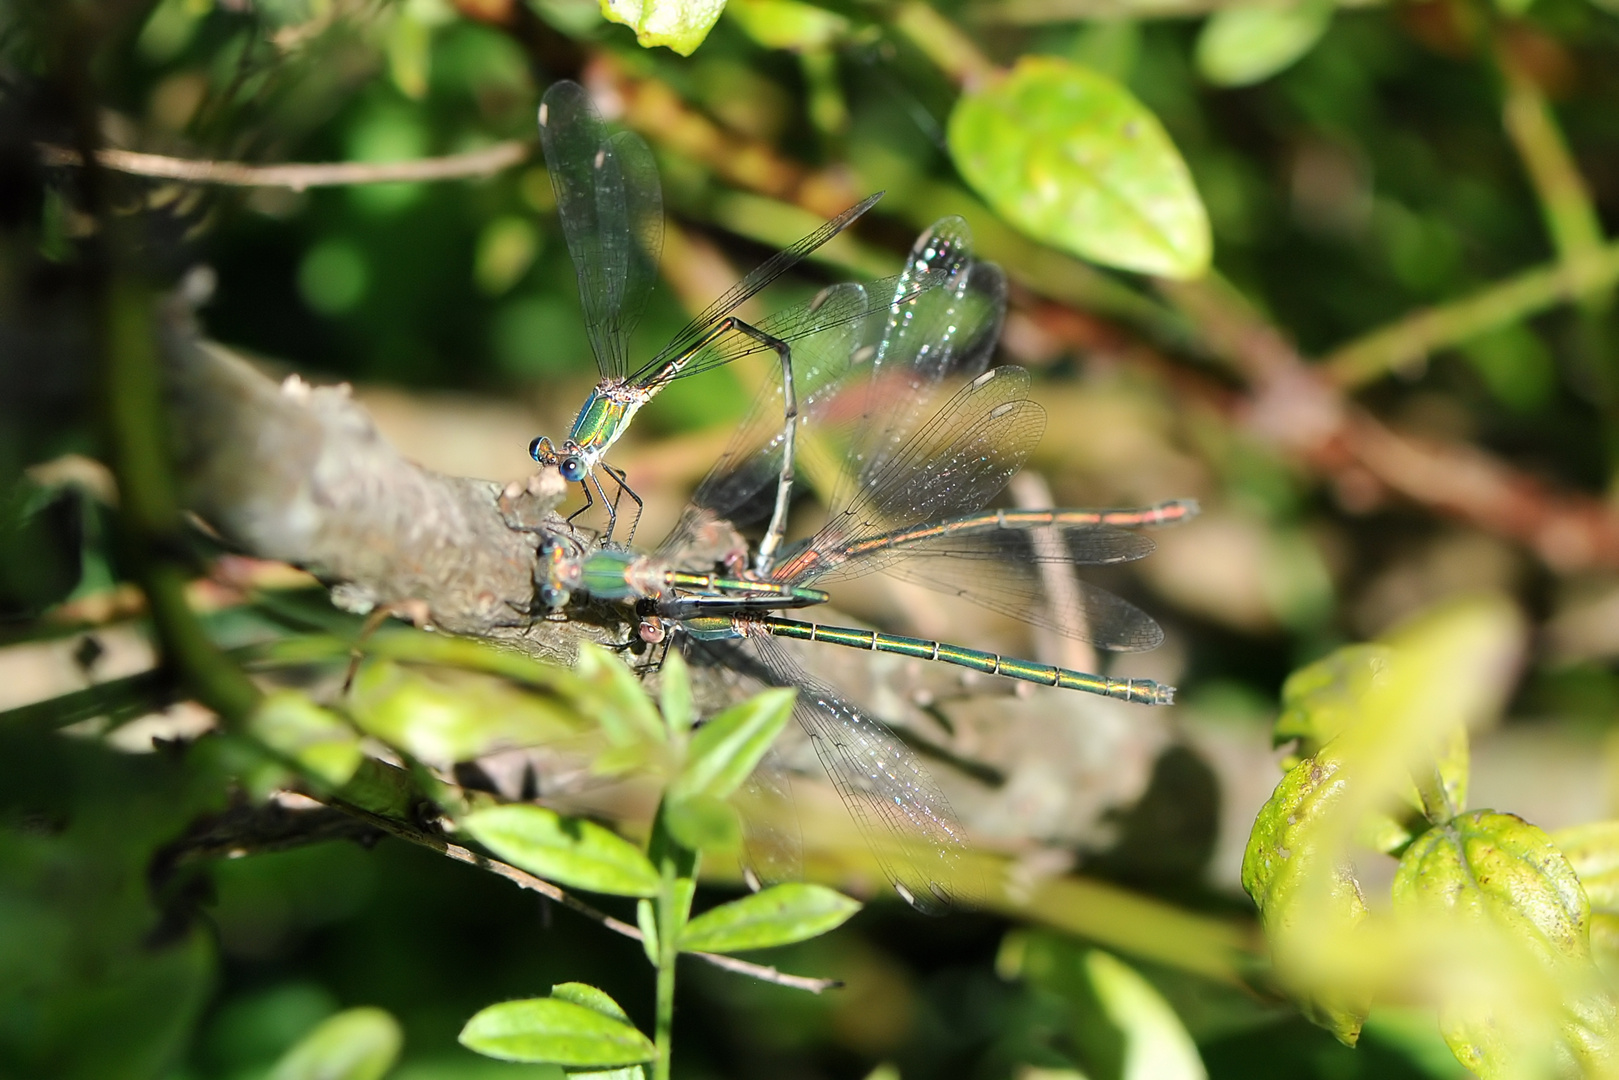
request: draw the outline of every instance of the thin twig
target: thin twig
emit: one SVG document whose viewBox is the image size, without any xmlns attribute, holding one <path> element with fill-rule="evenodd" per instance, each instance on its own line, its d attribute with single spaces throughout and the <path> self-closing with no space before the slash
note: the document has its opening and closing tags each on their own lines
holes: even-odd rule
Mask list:
<svg viewBox="0 0 1619 1080">
<path fill-rule="evenodd" d="M 1607 291 L 1619 283 L 1619 243 L 1613 243 L 1578 258 L 1529 270 L 1460 300 L 1412 313 L 1339 347 L 1324 358 L 1321 365 L 1339 389 L 1355 389 L 1400 368 L 1416 363 L 1438 349 L 1456 345 L 1482 333 L 1521 321 L 1561 303 L 1575 301 Z"/>
<path fill-rule="evenodd" d="M 453 155 L 393 162 L 350 162 L 307 164 L 256 165 L 240 162 L 186 159 L 117 149 L 102 149 L 96 153 L 96 161 L 105 168 L 136 175 L 198 183 L 253 187 L 283 187 L 299 190 L 313 187 L 488 177 L 529 159 L 535 145 L 529 140 L 507 140 L 476 151 Z M 46 165 L 81 166 L 84 158 L 76 149 L 41 143 L 38 147 Z"/>
<path fill-rule="evenodd" d="M 409 827 L 395 820 L 348 804 L 334 803 L 335 807 L 398 838 L 435 851 L 453 860 L 491 872 L 521 887 L 538 893 L 625 937 L 640 941 L 643 935 L 638 928 L 604 913 L 555 885 L 511 865 L 449 842 L 441 837 Z M 752 963 L 732 957 L 706 952 L 687 953 L 717 967 L 761 981 L 818 994 L 843 985 L 839 980 L 814 978 L 783 973 L 772 967 Z"/>
</svg>

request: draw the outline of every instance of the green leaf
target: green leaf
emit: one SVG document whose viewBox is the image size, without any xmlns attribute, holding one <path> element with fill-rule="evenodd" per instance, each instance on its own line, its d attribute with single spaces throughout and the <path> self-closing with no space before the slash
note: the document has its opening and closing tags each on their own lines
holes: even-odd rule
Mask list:
<svg viewBox="0 0 1619 1080">
<path fill-rule="evenodd" d="M 548 743 L 578 732 L 580 720 L 572 711 L 553 698 L 517 690 L 498 678 L 440 668 L 431 672 L 409 669 L 395 663 L 372 661 L 362 666 L 350 697 L 350 713 L 361 729 L 421 760 L 440 765 L 472 759 L 501 748 Z"/>
<path fill-rule="evenodd" d="M 1259 82 L 1287 68 L 1307 53 L 1327 31 L 1335 11 L 1331 0 L 1301 0 L 1293 3 L 1279 3 L 1227 8 L 1216 12 L 1203 27 L 1196 46 L 1196 64 L 1205 78 L 1219 86 L 1242 86 Z"/>
<path fill-rule="evenodd" d="M 572 982 L 552 986 L 550 995 L 553 999 L 566 1001 L 591 1009 L 603 1015 L 626 1024 L 630 1023 L 629 1017 L 612 997 L 598 988 L 583 983 Z M 644 1073 L 640 1065 L 631 1065 L 602 1070 L 573 1068 L 566 1069 L 567 1075 L 574 1080 L 644 1080 Z"/>
<path fill-rule="evenodd" d="M 1051 57 L 1023 57 L 1004 80 L 963 94 L 949 120 L 948 144 L 959 172 L 1000 215 L 1036 239 L 1099 263 L 1176 278 L 1194 278 L 1206 272 L 1211 256 L 1210 224 L 1187 167 L 1158 120 L 1122 86 L 1098 72 Z"/>
<path fill-rule="evenodd" d="M 481 1010 L 468 1021 L 459 1035 L 459 1041 L 470 1049 L 487 1056 L 510 1061 L 557 1064 L 567 1066 L 619 1066 L 652 1060 L 657 1054 L 651 1041 L 634 1027 L 585 1005 L 554 998 L 538 998 L 505 1002 Z"/>
<path fill-rule="evenodd" d="M 1357 882 L 1330 845 L 1331 833 L 1322 827 L 1332 816 L 1346 793 L 1341 763 L 1333 745 L 1288 771 L 1257 817 L 1242 862 L 1242 884 L 1257 905 L 1279 975 L 1288 983 L 1289 970 L 1320 938 L 1350 933 L 1366 918 L 1367 910 Z M 1355 1045 L 1371 1002 L 1358 992 L 1338 993 L 1303 980 L 1292 988 L 1304 1014 L 1348 1045 Z"/>
<path fill-rule="evenodd" d="M 613 895 L 648 897 L 658 894 L 659 874 L 641 851 L 618 835 L 589 821 L 565 817 L 545 808 L 526 805 L 503 805 L 476 811 L 462 818 L 459 825 L 499 857 L 540 876 L 565 885 Z"/>
<path fill-rule="evenodd" d="M 696 718 L 688 666 L 678 650 L 669 650 L 659 671 L 659 702 L 665 725 L 672 737 L 682 737 L 689 731 Z"/>
<path fill-rule="evenodd" d="M 1537 958 L 1551 977 L 1568 985 L 1589 965 L 1589 903 L 1572 866 L 1543 831 L 1513 815 L 1480 809 L 1431 828 L 1411 845 L 1400 861 L 1393 885 L 1395 911 L 1434 915 L 1453 922 L 1503 931 L 1508 941 Z M 1440 1030 L 1457 1059 L 1484 1078 L 1524 1075 L 1525 1066 L 1549 1061 L 1542 1026 L 1517 1003 L 1480 994 L 1452 992 L 1440 1008 Z M 1619 1024 L 1611 998 L 1570 992 L 1555 1021 L 1565 1049 L 1576 1057 L 1605 1056 Z"/>
<path fill-rule="evenodd" d="M 638 44 L 645 48 L 664 46 L 683 56 L 689 56 L 704 40 L 724 9 L 725 0 L 601 0 L 601 12 L 610 21 L 629 26 L 635 31 Z"/>
<path fill-rule="evenodd" d="M 574 671 L 586 686 L 591 702 L 593 718 L 600 724 L 608 739 L 618 746 L 627 746 L 650 740 L 661 743 L 665 737 L 665 728 L 644 688 L 625 662 L 599 646 L 588 642 L 581 644 Z"/>
<path fill-rule="evenodd" d="M 283 1055 L 269 1074 L 269 1080 L 381 1080 L 397 1059 L 403 1039 L 399 1024 L 390 1014 L 379 1008 L 361 1007 L 346 1010 L 324 1021 Z"/>
<path fill-rule="evenodd" d="M 1590 942 L 1597 959 L 1610 969 L 1619 968 L 1619 821 L 1601 821 L 1557 831 L 1551 837 L 1579 878 L 1590 906 Z"/>
<path fill-rule="evenodd" d="M 1311 756 L 1359 717 L 1367 692 L 1386 680 L 1392 652 L 1387 646 L 1376 644 L 1357 644 L 1340 648 L 1324 657 L 1293 672 L 1283 684 L 1281 695 L 1282 710 L 1274 728 L 1274 742 L 1279 745 L 1291 739 L 1299 739 L 1298 754 L 1300 759 Z"/>
<path fill-rule="evenodd" d="M 1202 1080 L 1206 1075 L 1191 1036 L 1156 988 L 1132 968 L 1109 954 L 1081 944 L 1068 937 L 1045 930 L 1019 930 L 1006 935 L 995 966 L 1004 978 L 1021 978 L 1062 999 L 1068 1009 L 1066 1041 L 1075 1049 L 1083 1071 L 1070 1074 L 1115 1077 L 1121 1080 Z"/>
<path fill-rule="evenodd" d="M 725 953 L 781 946 L 814 938 L 839 926 L 861 908 L 860 903 L 822 885 L 791 883 L 772 887 L 719 906 L 691 919 L 681 936 L 682 950 Z"/>
<path fill-rule="evenodd" d="M 723 799 L 733 793 L 748 777 L 784 727 L 791 715 L 797 692 L 789 687 L 767 690 L 721 713 L 702 726 L 691 739 L 685 767 L 669 788 L 670 798 L 680 801 L 701 794 Z"/>
<path fill-rule="evenodd" d="M 742 839 L 741 822 L 736 810 L 724 800 L 704 793 L 672 800 L 666 805 L 665 823 L 674 839 L 684 847 L 705 852 L 720 852 L 733 851 L 740 847 Z"/>
<path fill-rule="evenodd" d="M 302 692 L 281 689 L 267 696 L 249 719 L 248 730 L 251 735 L 280 754 L 295 761 L 307 772 L 331 788 L 339 788 L 353 777 L 363 757 L 358 733 L 338 715 L 316 705 Z"/>
<path fill-rule="evenodd" d="M 640 899 L 637 904 L 636 914 L 638 927 L 642 935 L 643 950 L 650 963 L 656 968 L 660 963 L 657 919 L 655 906 L 650 899 Z"/>
<path fill-rule="evenodd" d="M 745 33 L 763 48 L 801 51 L 830 48 L 849 31 L 849 22 L 845 17 L 817 6 L 793 0 L 730 0 L 725 12 L 741 26 Z"/>
</svg>

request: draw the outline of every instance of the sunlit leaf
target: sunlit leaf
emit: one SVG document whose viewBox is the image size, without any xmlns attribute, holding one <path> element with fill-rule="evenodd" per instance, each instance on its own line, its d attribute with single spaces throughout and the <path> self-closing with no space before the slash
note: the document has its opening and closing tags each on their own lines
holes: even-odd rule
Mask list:
<svg viewBox="0 0 1619 1080">
<path fill-rule="evenodd" d="M 500 679 L 464 672 L 437 669 L 430 673 L 387 662 L 372 661 L 362 666 L 349 699 L 349 712 L 363 730 L 422 760 L 442 765 L 466 760 L 506 747 L 539 745 L 577 732 L 580 718 L 554 698 L 515 689 Z"/>
<path fill-rule="evenodd" d="M 689 56 L 704 40 L 724 9 L 725 0 L 601 0 L 601 11 L 608 20 L 631 27 L 636 33 L 638 43 L 643 47 L 666 46 L 681 56 Z"/>
<path fill-rule="evenodd" d="M 332 788 L 341 787 L 352 778 L 363 757 L 359 734 L 339 716 L 314 704 L 304 693 L 284 689 L 266 696 L 249 720 L 248 729 L 253 736 L 278 753 L 297 762 L 301 768 Z"/>
<path fill-rule="evenodd" d="M 1368 913 L 1357 882 L 1332 845 L 1333 833 L 1323 827 L 1345 794 L 1342 764 L 1331 745 L 1287 772 L 1255 821 L 1243 859 L 1241 881 L 1259 909 L 1266 934 L 1272 945 L 1278 971 L 1285 979 L 1295 950 L 1307 951 L 1318 936 L 1350 934 Z M 1326 988 L 1309 986 L 1307 980 L 1298 989 L 1300 1007 L 1312 1019 L 1347 1044 L 1354 1045 L 1371 1002 L 1357 993 L 1341 994 Z"/>
<path fill-rule="evenodd" d="M 1599 961 L 1611 969 L 1619 968 L 1619 821 L 1602 821 L 1560 830 L 1550 837 L 1568 861 L 1581 883 L 1590 906 L 1590 934 L 1591 946 Z"/>
<path fill-rule="evenodd" d="M 672 736 L 682 737 L 691 727 L 695 719 L 695 712 L 688 666 L 678 650 L 671 650 L 665 658 L 659 672 L 659 705 L 667 728 Z"/>
<path fill-rule="evenodd" d="M 998 213 L 1036 239 L 1106 265 L 1178 278 L 1198 277 L 1206 270 L 1212 253 L 1208 218 L 1185 163 L 1155 116 L 1119 84 L 1098 72 L 1050 57 L 1023 57 L 1003 80 L 963 94 L 950 117 L 948 143 L 958 170 Z"/>
<path fill-rule="evenodd" d="M 612 895 L 646 897 L 657 895 L 659 875 L 642 851 L 611 831 L 583 819 L 565 817 L 545 808 L 526 805 L 505 805 L 475 811 L 462 819 L 459 825 L 499 857 L 550 881 Z"/>
<path fill-rule="evenodd" d="M 798 50 L 823 49 L 832 45 L 849 30 L 848 18 L 824 8 L 797 0 L 730 0 L 725 12 L 742 27 L 745 33 L 764 48 Z"/>
<path fill-rule="evenodd" d="M 680 937 L 682 950 L 725 953 L 781 946 L 814 938 L 840 925 L 861 908 L 860 903 L 822 885 L 791 883 L 775 886 L 716 907 L 691 919 Z"/>
<path fill-rule="evenodd" d="M 665 807 L 665 822 L 670 832 L 682 846 L 707 852 L 720 851 L 733 851 L 740 847 L 742 839 L 741 820 L 736 810 L 727 802 L 715 796 L 700 793 L 692 796 L 669 800 Z"/>
<path fill-rule="evenodd" d="M 399 1024 L 389 1013 L 379 1008 L 362 1007 L 347 1010 L 325 1020 L 283 1055 L 269 1074 L 269 1080 L 381 1080 L 397 1059 L 403 1039 Z"/>
<path fill-rule="evenodd" d="M 587 687 L 593 708 L 592 716 L 615 745 L 622 746 L 649 740 L 661 742 L 665 736 L 665 727 L 645 689 L 624 661 L 599 646 L 587 642 L 581 644 L 574 670 Z"/>
<path fill-rule="evenodd" d="M 1331 0 L 1300 0 L 1292 3 L 1276 3 L 1227 8 L 1217 11 L 1204 25 L 1196 46 L 1196 58 L 1199 70 L 1210 82 L 1224 86 L 1240 86 L 1259 82 L 1283 70 L 1305 55 L 1327 31 L 1335 9 Z"/>
<path fill-rule="evenodd" d="M 1298 738 L 1298 759 L 1308 758 L 1358 718 L 1369 690 L 1386 678 L 1391 652 L 1387 646 L 1376 644 L 1357 644 L 1339 648 L 1326 656 L 1293 672 L 1283 684 L 1281 695 L 1282 711 L 1275 724 L 1274 737 L 1277 745 Z"/>
<path fill-rule="evenodd" d="M 650 1060 L 657 1055 L 651 1041 L 634 1027 L 586 1005 L 555 998 L 538 998 L 505 1002 L 481 1010 L 468 1021 L 459 1035 L 459 1041 L 470 1049 L 487 1056 L 510 1061 L 558 1064 L 568 1066 L 619 1066 Z"/>
<path fill-rule="evenodd" d="M 1097 995 L 1108 1017 L 1125 1037 L 1126 1045 L 1121 1080 L 1201 1080 L 1207 1075 L 1194 1043 L 1172 1008 L 1152 986 L 1132 968 L 1101 950 L 1092 950 L 1086 958 L 1086 966 Z"/>
<path fill-rule="evenodd" d="M 730 795 L 747 779 L 789 720 L 796 694 L 792 688 L 777 688 L 764 691 L 710 719 L 693 736 L 689 745 L 686 764 L 669 789 L 670 798 L 677 800 L 699 795 L 723 798 Z"/>
<path fill-rule="evenodd" d="M 555 985 L 551 989 L 551 998 L 569 1002 L 591 1009 L 603 1015 L 626 1024 L 630 1024 L 630 1018 L 612 997 L 598 988 L 582 983 L 573 982 Z M 603 1069 L 569 1067 L 566 1071 L 571 1080 L 644 1080 L 644 1072 L 639 1064 Z"/>
<path fill-rule="evenodd" d="M 1589 905 L 1573 867 L 1543 831 L 1513 815 L 1484 810 L 1465 814 L 1428 830 L 1411 845 L 1402 858 L 1392 887 L 1395 910 L 1438 915 L 1502 932 L 1508 942 L 1537 957 L 1553 977 L 1587 967 Z M 1452 993 L 1441 1009 L 1440 1024 L 1445 1039 L 1462 1063 L 1484 1078 L 1522 1075 L 1528 1058 L 1540 1062 L 1548 1047 L 1537 1043 L 1530 1020 L 1507 1004 L 1476 994 Z M 1557 1025 L 1570 1053 L 1581 1057 L 1611 1041 L 1617 1029 L 1614 1003 L 1604 995 L 1568 1000 Z"/>
</svg>

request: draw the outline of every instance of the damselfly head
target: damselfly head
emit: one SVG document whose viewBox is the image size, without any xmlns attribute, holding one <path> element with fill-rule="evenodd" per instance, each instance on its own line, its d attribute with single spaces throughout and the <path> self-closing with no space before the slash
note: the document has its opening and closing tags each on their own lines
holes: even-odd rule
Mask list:
<svg viewBox="0 0 1619 1080">
<path fill-rule="evenodd" d="M 556 456 L 554 448 L 548 437 L 541 436 L 535 438 L 530 444 L 529 453 L 536 462 L 542 465 L 554 465 Z"/>
</svg>

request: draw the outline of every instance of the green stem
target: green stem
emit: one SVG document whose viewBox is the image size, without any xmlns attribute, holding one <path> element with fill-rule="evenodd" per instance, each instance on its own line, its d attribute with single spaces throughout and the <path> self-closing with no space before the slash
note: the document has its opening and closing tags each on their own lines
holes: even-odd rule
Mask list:
<svg viewBox="0 0 1619 1080">
<path fill-rule="evenodd" d="M 1575 301 L 1610 290 L 1619 282 L 1619 243 L 1612 243 L 1567 261 L 1533 269 L 1452 303 L 1421 310 L 1344 345 L 1324 358 L 1321 365 L 1333 383 L 1344 389 L 1356 389 L 1402 367 L 1419 361 L 1438 349 L 1453 346 L 1491 330 L 1517 323 L 1563 302 Z"/>
<path fill-rule="evenodd" d="M 661 861 L 662 886 L 658 898 L 658 963 L 656 981 L 655 1022 L 655 1043 L 657 1054 L 653 1068 L 653 1080 L 669 1080 L 672 1054 L 672 1026 L 679 933 L 682 921 L 677 914 L 677 898 L 678 878 L 673 855 L 666 855 Z"/>
</svg>

